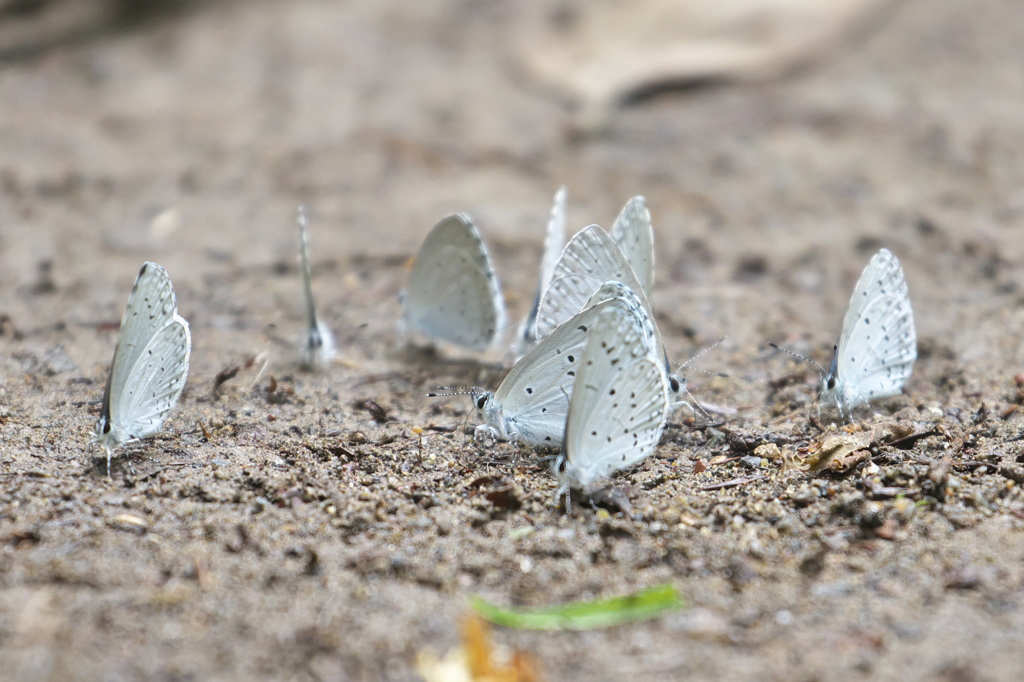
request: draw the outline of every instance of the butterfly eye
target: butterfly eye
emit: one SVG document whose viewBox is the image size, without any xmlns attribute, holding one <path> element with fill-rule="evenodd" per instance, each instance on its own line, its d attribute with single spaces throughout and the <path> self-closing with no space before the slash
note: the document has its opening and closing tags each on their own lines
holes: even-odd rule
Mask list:
<svg viewBox="0 0 1024 682">
<path fill-rule="evenodd" d="M 557 471 L 561 474 L 565 472 L 567 468 L 567 460 L 564 456 L 560 456 L 556 463 L 556 467 Z"/>
<path fill-rule="evenodd" d="M 477 408 L 479 409 L 483 409 L 487 399 L 487 395 L 486 394 L 481 396 L 477 399 Z"/>
<path fill-rule="evenodd" d="M 830 390 L 834 389 L 836 385 L 836 380 L 834 376 L 830 376 L 827 380 L 827 388 Z"/>
<path fill-rule="evenodd" d="M 680 390 L 680 382 L 678 378 L 674 376 L 670 377 L 670 388 L 673 393 L 678 393 Z"/>
</svg>

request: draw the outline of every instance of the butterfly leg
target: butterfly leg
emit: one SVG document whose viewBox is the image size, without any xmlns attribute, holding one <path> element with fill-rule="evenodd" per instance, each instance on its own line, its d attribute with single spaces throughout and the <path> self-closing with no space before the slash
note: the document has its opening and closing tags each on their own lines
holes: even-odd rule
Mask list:
<svg viewBox="0 0 1024 682">
<path fill-rule="evenodd" d="M 558 498 L 564 494 L 564 502 L 565 506 L 564 511 L 564 515 L 571 515 L 571 510 L 570 487 L 568 483 L 563 483 L 556 492 L 556 507 Z"/>
</svg>

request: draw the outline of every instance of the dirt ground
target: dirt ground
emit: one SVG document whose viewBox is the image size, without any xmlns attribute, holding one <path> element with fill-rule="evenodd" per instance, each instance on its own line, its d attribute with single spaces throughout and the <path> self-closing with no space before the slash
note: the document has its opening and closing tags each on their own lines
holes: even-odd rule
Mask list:
<svg viewBox="0 0 1024 682">
<path fill-rule="evenodd" d="M 252 0 L 163 5 L 138 15 L 61 18 L 59 7 L 49 25 L 12 10 L 0 21 L 0 449 L 0 663 L 11 680 L 277 680 L 416 679 L 414 655 L 454 647 L 471 593 L 503 605 L 537 605 L 619 594 L 667 582 L 678 587 L 689 608 L 652 621 L 585 633 L 496 632 L 499 643 L 534 652 L 550 680 L 1019 680 L 1024 669 L 1024 495 L 1024 352 L 1024 4 L 1013 0 L 906 0 L 879 25 L 814 69 L 767 84 L 710 86 L 658 94 L 620 109 L 601 136 L 569 137 L 570 112 L 510 72 L 507 43 L 516 3 Z M 406 262 L 436 219 L 454 210 L 471 212 L 493 250 L 514 320 L 529 303 L 551 194 L 568 185 L 570 227 L 609 223 L 629 195 L 645 194 L 659 243 L 655 305 L 670 356 L 679 362 L 725 334 L 727 341 L 696 364 L 730 377 L 689 376 L 699 399 L 740 410 L 714 433 L 676 414 L 656 455 L 614 481 L 631 489 L 634 517 L 579 507 L 563 516 L 541 454 L 473 443 L 469 400 L 425 398 L 437 384 L 498 385 L 502 366 L 407 349 L 396 328 Z M 811 422 L 817 373 L 765 348 L 773 340 L 826 361 L 859 270 L 882 244 L 901 257 L 913 297 L 921 355 L 903 396 L 878 403 L 870 421 L 898 421 L 923 439 L 873 450 L 874 459 L 844 474 L 783 472 L 777 462 L 748 457 L 762 443 L 797 449 L 819 436 Z M 164 436 L 126 449 L 109 478 L 87 449 L 130 283 L 147 258 L 167 267 L 194 338 L 189 382 Z M 295 347 L 301 324 L 294 210 L 301 201 L 311 208 L 316 292 L 345 362 L 319 375 L 299 372 Z M 214 393 L 216 374 L 266 350 L 271 361 L 262 378 L 247 368 Z"/>
</svg>

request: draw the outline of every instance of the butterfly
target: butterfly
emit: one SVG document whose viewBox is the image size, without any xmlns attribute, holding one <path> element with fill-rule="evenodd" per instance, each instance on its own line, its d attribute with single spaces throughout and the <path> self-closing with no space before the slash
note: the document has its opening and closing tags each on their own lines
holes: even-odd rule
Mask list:
<svg viewBox="0 0 1024 682">
<path fill-rule="evenodd" d="M 819 411 L 822 405 L 835 407 L 852 422 L 852 408 L 875 399 L 899 394 L 912 371 L 917 355 L 915 325 L 906 281 L 898 259 L 889 250 L 881 249 L 869 262 L 855 286 L 839 339 L 835 345 L 830 369 L 822 375 Z"/>
<path fill-rule="evenodd" d="M 417 256 L 403 297 L 404 319 L 409 327 L 430 336 L 476 351 L 488 350 L 505 325 L 505 311 L 499 283 L 488 252 L 476 227 L 468 215 L 460 213 L 443 218 L 429 233 Z"/>
<path fill-rule="evenodd" d="M 478 440 L 495 438 L 540 446 L 559 446 L 563 438 L 569 398 L 574 387 L 583 352 L 595 322 L 602 311 L 613 308 L 632 320 L 641 333 L 649 354 L 655 358 L 656 349 L 648 329 L 652 323 L 646 318 L 645 309 L 634 290 L 618 282 L 607 282 L 595 293 L 580 312 L 552 331 L 516 363 L 494 393 L 482 392 L 473 394 L 474 404 L 484 412 L 486 423 L 478 426 L 475 435 Z"/>
<path fill-rule="evenodd" d="M 140 270 L 128 300 L 121 324 L 112 364 L 103 398 L 100 418 L 96 425 L 91 442 L 106 448 L 108 475 L 111 467 L 112 449 L 126 443 L 151 437 L 159 433 L 168 414 L 178 400 L 186 381 L 191 345 L 189 325 L 177 312 L 176 301 L 170 278 L 164 268 L 152 262 L 145 262 Z"/>
<path fill-rule="evenodd" d="M 590 493 L 597 484 L 615 472 L 633 465 L 650 455 L 658 444 L 669 412 L 668 381 L 660 361 L 651 355 L 643 330 L 633 315 L 619 307 L 610 306 L 601 310 L 593 326 L 580 360 L 564 430 L 562 453 L 552 465 L 560 484 L 559 494 L 575 489 Z"/>
<path fill-rule="evenodd" d="M 300 361 L 302 366 L 308 369 L 315 369 L 329 363 L 335 354 L 335 345 L 330 329 L 320 321 L 316 313 L 311 282 L 312 277 L 309 254 L 308 221 L 305 207 L 299 207 L 297 219 L 300 239 L 300 256 L 302 269 L 303 291 L 304 296 L 306 332 L 300 348 Z"/>
</svg>

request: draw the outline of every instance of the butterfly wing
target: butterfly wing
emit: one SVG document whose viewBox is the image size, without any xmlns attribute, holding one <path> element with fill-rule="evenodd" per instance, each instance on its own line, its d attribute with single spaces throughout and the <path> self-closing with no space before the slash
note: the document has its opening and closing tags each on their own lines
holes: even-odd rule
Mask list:
<svg viewBox="0 0 1024 682">
<path fill-rule="evenodd" d="M 568 243 L 555 266 L 551 281 L 541 301 L 537 321 L 538 334 L 542 337 L 580 311 L 590 298 L 608 281 L 617 281 L 629 288 L 640 297 L 649 316 L 653 317 L 642 288 L 626 258 L 608 234 L 598 226 L 592 225 L 578 232 Z"/>
<path fill-rule="evenodd" d="M 115 428 L 130 438 L 144 439 L 158 433 L 167 415 L 176 403 L 186 382 L 191 345 L 190 331 L 187 321 L 175 314 L 171 321 L 153 335 L 131 368 L 118 395 L 112 397 L 112 403 Z"/>
<path fill-rule="evenodd" d="M 656 360 L 664 356 L 659 330 L 649 312 L 646 301 L 629 286 L 617 281 L 610 281 L 605 283 L 591 297 L 585 305 L 584 309 L 591 307 L 601 302 L 613 299 L 618 299 L 620 305 L 625 307 L 636 319 L 643 333 L 642 337 L 652 358 Z"/>
<path fill-rule="evenodd" d="M 485 351 L 505 324 L 505 312 L 499 284 L 489 255 L 479 233 L 466 214 L 454 214 L 441 220 L 428 235 L 415 261 L 403 303 L 407 324 L 428 335 L 477 351 Z"/>
<path fill-rule="evenodd" d="M 645 295 L 649 301 L 653 294 L 655 256 L 654 249 L 654 239 L 650 213 L 647 207 L 643 196 L 635 196 L 627 202 L 614 223 L 610 235 L 612 239 L 620 249 L 633 269 Z"/>
<path fill-rule="evenodd" d="M 536 325 L 537 315 L 542 297 L 552 278 L 556 264 L 565 245 L 566 221 L 566 188 L 563 186 L 556 192 L 548 223 L 536 294 L 530 311 L 524 323 L 521 339 L 523 343 L 529 344 L 538 341 Z"/>
<path fill-rule="evenodd" d="M 301 363 L 304 367 L 313 368 L 322 363 L 328 362 L 335 354 L 334 340 L 329 328 L 321 323 L 316 313 L 311 281 L 312 277 L 309 252 L 308 222 L 304 207 L 300 207 L 298 214 L 298 222 L 300 241 L 300 256 L 302 272 L 306 333 L 301 346 Z"/>
<path fill-rule="evenodd" d="M 566 481 L 570 486 L 588 489 L 596 482 L 647 457 L 658 443 L 668 414 L 667 380 L 661 364 L 650 357 L 642 333 L 633 317 L 616 308 L 610 308 L 602 312 L 589 338 L 577 376 L 567 420 L 564 450 L 567 458 Z"/>
<path fill-rule="evenodd" d="M 869 262 L 857 283 L 844 322 L 838 346 L 838 376 L 850 398 L 850 406 L 869 400 L 898 394 L 911 372 L 917 356 L 915 327 L 908 289 L 900 263 L 890 251 L 882 249 Z"/>
<path fill-rule="evenodd" d="M 115 389 L 124 385 L 127 374 L 137 361 L 152 337 L 172 320 L 177 313 L 176 300 L 171 281 L 165 269 L 156 263 L 146 262 L 141 268 L 131 292 L 122 319 L 110 375 L 110 386 Z"/>
</svg>

